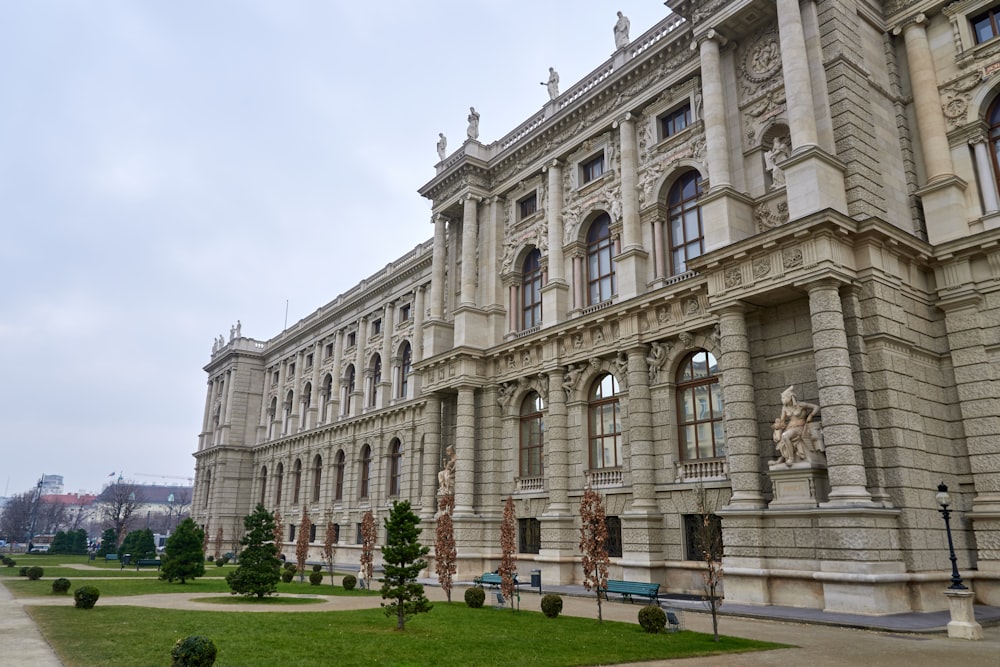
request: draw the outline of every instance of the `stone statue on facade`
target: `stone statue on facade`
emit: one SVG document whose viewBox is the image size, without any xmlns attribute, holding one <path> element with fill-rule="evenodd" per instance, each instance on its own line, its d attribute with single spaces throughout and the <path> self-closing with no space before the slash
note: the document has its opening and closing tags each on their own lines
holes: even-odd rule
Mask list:
<svg viewBox="0 0 1000 667">
<path fill-rule="evenodd" d="M 444 160 L 446 156 L 447 146 L 447 139 L 443 133 L 439 133 L 439 139 L 436 145 L 437 152 L 440 160 Z"/>
<path fill-rule="evenodd" d="M 667 355 L 669 348 L 657 341 L 651 343 L 649 351 L 646 357 L 646 361 L 648 366 L 649 380 L 651 384 L 657 382 L 660 370 L 662 369 L 666 361 Z"/>
<path fill-rule="evenodd" d="M 779 163 L 784 161 L 789 155 L 788 146 L 780 136 L 774 137 L 771 150 L 765 152 L 764 155 L 766 169 L 771 172 L 772 180 L 772 187 L 780 186 L 785 184 L 785 175 Z"/>
<path fill-rule="evenodd" d="M 628 45 L 630 40 L 629 34 L 630 26 L 630 20 L 619 10 L 617 14 L 618 19 L 614 27 L 614 37 L 616 49 L 620 50 Z"/>
<path fill-rule="evenodd" d="M 479 134 L 479 130 L 480 114 L 476 111 L 474 107 L 470 107 L 470 112 L 468 118 L 467 136 L 469 140 L 478 140 Z"/>
<path fill-rule="evenodd" d="M 585 367 L 581 365 L 573 365 L 566 368 L 562 384 L 562 386 L 566 394 L 567 399 L 569 399 Z"/>
<path fill-rule="evenodd" d="M 230 330 L 229 341 L 232 342 L 236 337 L 236 328 L 235 324 L 231 326 Z"/>
<path fill-rule="evenodd" d="M 553 100 L 557 98 L 559 94 L 559 76 L 552 66 L 550 67 L 548 80 L 544 82 L 540 82 L 540 85 L 546 86 L 550 100 Z"/>
<path fill-rule="evenodd" d="M 438 472 L 439 492 L 440 495 L 450 495 L 454 493 L 454 483 L 456 464 L 456 457 L 454 447 L 450 445 L 446 447 L 446 458 L 442 470 Z"/>
<path fill-rule="evenodd" d="M 773 438 L 779 458 L 775 462 L 791 466 L 797 461 L 808 461 L 810 452 L 823 452 L 825 448 L 823 443 L 820 425 L 812 421 L 820 409 L 819 405 L 797 401 L 794 392 L 794 386 L 790 386 L 781 394 L 782 408 L 780 413 L 773 423 Z"/>
<path fill-rule="evenodd" d="M 242 338 L 241 328 L 242 328 L 241 322 L 238 318 L 236 325 L 235 326 L 235 335 L 237 339 Z"/>
</svg>

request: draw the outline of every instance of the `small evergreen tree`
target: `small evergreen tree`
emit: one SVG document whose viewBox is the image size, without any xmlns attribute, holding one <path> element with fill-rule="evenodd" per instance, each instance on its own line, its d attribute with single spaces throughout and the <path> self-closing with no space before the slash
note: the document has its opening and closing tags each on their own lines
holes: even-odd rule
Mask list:
<svg viewBox="0 0 1000 667">
<path fill-rule="evenodd" d="M 447 601 L 451 603 L 451 594 L 454 574 L 456 573 L 457 553 L 454 535 L 454 524 L 452 518 L 455 500 L 453 494 L 445 494 L 439 502 L 439 514 L 436 525 L 435 558 L 435 569 L 441 589 L 446 593 Z"/>
<path fill-rule="evenodd" d="M 373 573 L 374 553 L 375 544 L 377 539 L 377 530 L 375 520 L 372 511 L 368 510 L 363 516 L 361 525 L 362 539 L 362 548 L 360 558 L 360 574 L 364 579 L 366 587 L 370 589 L 372 584 Z"/>
<path fill-rule="evenodd" d="M 156 554 L 155 542 L 153 534 L 150 529 L 143 529 L 141 530 L 131 531 L 121 543 L 120 552 L 124 554 L 130 554 L 135 559 L 139 559 L 154 558 Z"/>
<path fill-rule="evenodd" d="M 305 505 L 303 505 L 302 514 L 296 544 L 296 559 L 300 582 L 303 582 L 306 570 L 306 562 L 309 550 L 309 541 L 312 525 L 307 513 Z"/>
<path fill-rule="evenodd" d="M 117 553 L 117 534 L 114 528 L 108 528 L 103 531 L 100 546 L 96 554 L 99 557 L 109 554 L 113 554 Z"/>
<path fill-rule="evenodd" d="M 322 552 L 324 560 L 328 566 L 330 574 L 331 586 L 335 585 L 333 581 L 336 550 L 336 545 L 339 538 L 337 526 L 333 523 L 328 521 L 324 539 L 324 544 Z"/>
<path fill-rule="evenodd" d="M 204 531 L 195 524 L 194 520 L 188 517 L 179 524 L 172 535 L 166 541 L 164 557 L 160 574 L 160 578 L 172 582 L 178 579 L 182 585 L 189 579 L 193 579 L 205 575 L 204 554 L 202 548 L 204 537 Z"/>
<path fill-rule="evenodd" d="M 581 523 L 580 534 L 580 548 L 582 555 L 583 583 L 587 590 L 597 590 L 598 621 L 603 623 L 602 612 L 602 593 L 606 590 L 608 577 L 609 559 L 606 546 L 608 535 L 606 523 L 606 516 L 602 496 L 586 484 L 580 508 Z"/>
<path fill-rule="evenodd" d="M 387 616 L 397 616 L 397 630 L 404 630 L 406 620 L 416 614 L 430 611 L 431 605 L 425 595 L 423 586 L 417 582 L 417 577 L 427 564 L 422 558 L 430 551 L 418 541 L 421 530 L 418 526 L 419 518 L 412 511 L 408 501 L 394 502 L 388 518 L 384 520 L 386 531 L 386 544 L 382 548 L 385 571 L 381 593 L 383 600 L 382 605 Z"/>
<path fill-rule="evenodd" d="M 70 553 L 70 543 L 66 533 L 61 530 L 56 532 L 50 545 L 49 550 L 49 554 L 66 554 Z"/>
<path fill-rule="evenodd" d="M 276 534 L 275 525 L 275 518 L 262 504 L 258 504 L 253 513 L 244 518 L 245 534 L 239 543 L 245 548 L 239 553 L 239 566 L 225 577 L 233 594 L 262 597 L 276 593 L 278 580 L 280 580 L 278 550 L 274 540 Z"/>
<path fill-rule="evenodd" d="M 88 549 L 87 531 L 81 528 L 68 533 L 70 544 L 70 552 L 79 555 L 86 554 Z"/>
<path fill-rule="evenodd" d="M 501 550 L 501 562 L 498 572 L 501 578 L 500 590 L 506 600 L 511 601 L 510 608 L 516 610 L 513 600 L 515 589 L 514 582 L 517 568 L 515 555 L 516 551 L 516 516 L 514 504 L 512 497 L 508 496 L 504 508 L 500 530 Z"/>
</svg>

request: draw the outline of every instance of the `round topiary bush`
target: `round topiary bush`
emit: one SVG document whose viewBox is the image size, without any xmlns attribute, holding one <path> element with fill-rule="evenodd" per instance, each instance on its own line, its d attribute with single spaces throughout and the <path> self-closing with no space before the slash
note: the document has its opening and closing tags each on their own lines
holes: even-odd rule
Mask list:
<svg viewBox="0 0 1000 667">
<path fill-rule="evenodd" d="M 562 599 L 558 594 L 545 594 L 541 600 L 541 609 L 544 615 L 549 618 L 556 618 L 561 612 L 563 608 L 563 603 Z"/>
<path fill-rule="evenodd" d="M 472 608 L 481 608 L 485 601 L 485 592 L 482 588 L 476 587 L 466 589 L 464 596 L 465 601 L 468 606 Z"/>
<path fill-rule="evenodd" d="M 71 586 L 71 581 L 65 578 L 56 578 L 52 583 L 52 593 L 63 594 L 67 592 Z"/>
<path fill-rule="evenodd" d="M 293 573 L 297 571 L 297 567 L 295 563 L 289 561 L 284 563 L 284 569 L 292 571 Z"/>
<path fill-rule="evenodd" d="M 357 579 L 355 575 L 348 574 L 343 577 L 342 584 L 343 588 L 348 591 L 354 590 L 357 584 Z"/>
<path fill-rule="evenodd" d="M 99 589 L 93 586 L 86 585 L 74 590 L 75 607 L 82 609 L 90 609 L 94 607 L 100 595 Z"/>
<path fill-rule="evenodd" d="M 289 583 L 293 580 L 294 576 L 294 571 L 285 569 L 281 574 L 281 580 L 285 583 Z"/>
<path fill-rule="evenodd" d="M 641 627 L 648 633 L 659 633 L 666 627 L 666 614 L 660 607 L 653 605 L 647 605 L 640 609 L 638 613 L 638 620 Z"/>
<path fill-rule="evenodd" d="M 312 571 L 315 572 L 321 572 L 322 570 L 322 565 L 318 564 L 314 564 L 312 567 Z"/>
<path fill-rule="evenodd" d="M 43 576 L 44 572 L 43 568 L 38 566 L 33 566 L 28 569 L 26 575 L 29 580 L 36 581 L 40 579 Z"/>
<path fill-rule="evenodd" d="M 228 554 L 224 556 L 223 556 L 221 560 L 222 564 L 225 565 L 229 564 L 231 562 L 231 558 Z"/>
<path fill-rule="evenodd" d="M 192 635 L 178 640 L 171 652 L 172 662 L 172 667 L 210 667 L 214 664 L 217 654 L 217 649 L 212 640 L 204 636 Z"/>
<path fill-rule="evenodd" d="M 19 570 L 19 576 L 25 576 L 25 578 L 28 574 L 28 566 L 22 566 Z"/>
<path fill-rule="evenodd" d="M 311 585 L 317 585 L 321 584 L 324 576 L 321 571 L 314 571 L 309 574 L 309 580 Z"/>
<path fill-rule="evenodd" d="M 226 564 L 223 558 L 219 560 L 215 561 L 216 566 L 218 567 L 222 567 Z"/>
<path fill-rule="evenodd" d="M 214 562 L 215 559 L 213 555 L 208 555 L 206 559 L 207 562 Z"/>
</svg>

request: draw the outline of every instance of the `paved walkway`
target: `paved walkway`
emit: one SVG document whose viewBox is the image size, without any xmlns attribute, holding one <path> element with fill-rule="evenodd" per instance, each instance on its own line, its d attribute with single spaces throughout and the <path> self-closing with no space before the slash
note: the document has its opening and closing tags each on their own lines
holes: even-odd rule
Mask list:
<svg viewBox="0 0 1000 667">
<path fill-rule="evenodd" d="M 977 619 L 984 624 L 984 640 L 976 642 L 948 639 L 944 627 L 948 620 L 947 612 L 919 613 L 877 617 L 826 613 L 816 610 L 724 604 L 719 622 L 720 633 L 795 645 L 791 649 L 725 656 L 726 667 L 766 666 L 771 667 L 828 667 L 841 666 L 916 667 L 922 665 L 976 667 L 996 667 L 1000 662 L 1000 608 L 976 607 Z M 33 667 L 61 667 L 61 663 L 23 609 L 27 606 L 67 604 L 68 600 L 50 597 L 13 599 L 0 580 L 0 655 L 22 655 L 19 663 Z M 145 606 L 159 608 L 293 613 L 366 608 L 379 605 L 380 597 L 296 596 L 320 598 L 322 602 L 304 605 L 262 608 L 257 605 L 221 605 L 197 601 L 209 597 L 230 597 L 228 593 L 192 595 L 183 593 L 104 598 L 98 604 Z M 558 592 L 564 596 L 564 614 L 597 619 L 596 600 L 579 586 L 547 587 L 544 592 Z M 679 611 L 684 629 L 711 633 L 711 618 L 701 602 L 679 600 L 670 604 Z M 612 601 L 603 603 L 603 618 L 636 624 L 639 605 Z M 713 657 L 641 663 L 643 667 L 683 666 L 696 667 L 720 665 L 720 657 Z M 539 594 L 524 589 L 520 601 L 521 610 L 539 610 Z M 444 594 L 437 586 L 426 586 L 429 599 L 444 602 Z M 461 605 L 465 584 L 455 588 L 452 599 Z"/>
</svg>

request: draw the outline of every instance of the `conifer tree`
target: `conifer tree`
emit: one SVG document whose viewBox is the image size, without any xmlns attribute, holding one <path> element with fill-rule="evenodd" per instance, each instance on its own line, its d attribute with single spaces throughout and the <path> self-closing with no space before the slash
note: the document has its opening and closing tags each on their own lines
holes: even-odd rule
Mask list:
<svg viewBox="0 0 1000 667">
<path fill-rule="evenodd" d="M 245 534 L 239 543 L 244 547 L 239 556 L 239 566 L 225 577 L 232 593 L 261 598 L 276 593 L 277 584 L 280 579 L 278 553 L 274 540 L 276 532 L 275 527 L 275 518 L 263 505 L 258 504 L 253 513 L 244 518 Z"/>
<path fill-rule="evenodd" d="M 428 548 L 421 545 L 418 539 L 420 534 L 419 519 L 412 511 L 408 501 L 394 502 L 388 518 L 384 520 L 386 531 L 386 543 L 382 548 L 385 571 L 381 593 L 383 600 L 382 605 L 387 616 L 397 616 L 397 630 L 405 630 L 405 622 L 415 614 L 430 611 L 431 606 L 424 593 L 424 587 L 416 581 L 419 574 L 428 564 L 421 558 L 429 552 Z"/>
<path fill-rule="evenodd" d="M 606 523 L 606 515 L 602 496 L 587 484 L 585 488 L 580 508 L 581 523 L 580 534 L 580 548 L 582 555 L 583 583 L 587 590 L 597 590 L 598 621 L 603 623 L 602 612 L 602 594 L 606 595 L 609 563 L 609 558 L 606 547 L 608 535 Z"/>
<path fill-rule="evenodd" d="M 194 579 L 205 574 L 203 545 L 204 533 L 190 517 L 183 520 L 167 540 L 161 570 L 159 577 L 170 582 L 178 579 L 182 585 L 189 579 Z"/>
<path fill-rule="evenodd" d="M 435 569 L 441 589 L 446 593 L 447 601 L 451 602 L 452 581 L 457 568 L 457 552 L 454 535 L 454 524 L 452 518 L 455 500 L 453 494 L 446 494 L 439 500 L 439 514 L 436 525 L 435 558 Z"/>
</svg>

